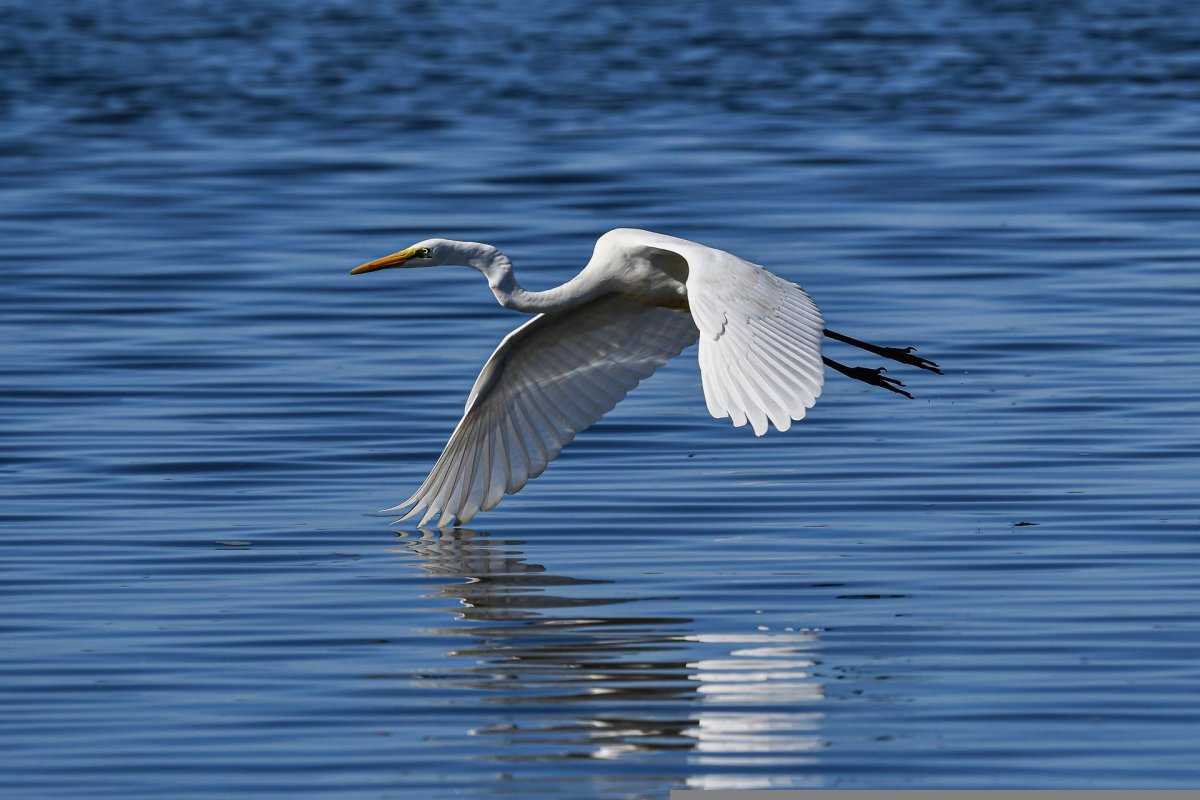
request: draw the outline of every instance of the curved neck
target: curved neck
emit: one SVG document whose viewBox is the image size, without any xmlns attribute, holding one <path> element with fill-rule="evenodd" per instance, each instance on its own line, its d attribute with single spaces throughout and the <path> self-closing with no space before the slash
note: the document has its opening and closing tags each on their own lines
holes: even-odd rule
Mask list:
<svg viewBox="0 0 1200 800">
<path fill-rule="evenodd" d="M 481 253 L 467 264 L 484 274 L 492 291 L 500 305 L 520 312 L 536 314 L 561 310 L 575 306 L 602 294 L 601 288 L 584 279 L 582 273 L 560 286 L 544 291 L 531 291 L 521 287 L 516 280 L 513 266 L 509 258 L 495 248 L 489 248 L 490 252 Z"/>
</svg>

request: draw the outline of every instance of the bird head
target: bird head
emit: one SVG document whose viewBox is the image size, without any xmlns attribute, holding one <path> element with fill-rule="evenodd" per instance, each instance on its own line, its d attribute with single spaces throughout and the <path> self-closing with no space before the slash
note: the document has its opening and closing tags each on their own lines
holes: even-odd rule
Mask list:
<svg viewBox="0 0 1200 800">
<path fill-rule="evenodd" d="M 350 274 L 360 274 L 384 269 L 404 267 L 411 268 L 435 266 L 462 263 L 453 257 L 457 254 L 452 241 L 441 239 L 428 239 L 390 255 L 363 264 L 352 269 Z"/>
</svg>

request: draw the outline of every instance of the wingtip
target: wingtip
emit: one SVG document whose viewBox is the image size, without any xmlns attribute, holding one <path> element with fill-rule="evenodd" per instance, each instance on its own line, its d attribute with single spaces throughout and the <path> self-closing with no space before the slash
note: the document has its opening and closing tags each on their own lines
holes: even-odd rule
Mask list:
<svg viewBox="0 0 1200 800">
<path fill-rule="evenodd" d="M 391 506 L 390 509 L 380 509 L 372 514 L 375 517 L 395 517 L 397 511 L 402 511 L 409 506 L 414 504 L 416 500 L 415 498 L 410 498 L 399 505 Z"/>
<path fill-rule="evenodd" d="M 383 509 L 375 513 L 378 515 L 388 515 L 405 509 L 417 502 L 419 496 L 415 495 L 400 503 L 391 507 Z"/>
</svg>

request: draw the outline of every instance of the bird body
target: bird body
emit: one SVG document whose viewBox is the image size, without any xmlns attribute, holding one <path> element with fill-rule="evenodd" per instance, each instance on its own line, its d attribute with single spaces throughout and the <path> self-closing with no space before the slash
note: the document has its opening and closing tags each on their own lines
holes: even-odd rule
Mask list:
<svg viewBox="0 0 1200 800">
<path fill-rule="evenodd" d="M 518 285 L 510 259 L 491 245 L 434 238 L 355 268 L 353 274 L 397 267 L 464 265 L 481 271 L 501 306 L 536 316 L 506 336 L 486 362 L 469 395 L 463 416 L 426 480 L 408 500 L 388 511 L 408 509 L 402 520 L 420 516 L 418 525 L 464 523 L 537 477 L 574 436 L 604 415 L 644 378 L 697 340 L 704 395 L 709 413 L 764 435 L 770 424 L 782 431 L 803 417 L 821 393 L 826 363 L 855 378 L 899 392 L 899 382 L 879 376 L 882 371 L 843 366 L 821 355 L 826 332 L 822 315 L 803 288 L 732 254 L 684 239 L 636 229 L 616 229 L 601 236 L 588 263 L 572 280 L 546 291 L 530 291 Z M 872 352 L 936 371 L 937 366 L 895 348 L 880 348 L 833 334 Z"/>
</svg>

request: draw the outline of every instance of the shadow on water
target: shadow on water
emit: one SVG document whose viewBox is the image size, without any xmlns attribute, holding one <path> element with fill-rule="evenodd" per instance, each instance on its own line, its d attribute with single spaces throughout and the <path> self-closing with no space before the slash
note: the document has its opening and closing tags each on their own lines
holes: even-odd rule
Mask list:
<svg viewBox="0 0 1200 800">
<path fill-rule="evenodd" d="M 416 675 L 417 683 L 443 692 L 466 692 L 467 702 L 481 703 L 487 722 L 469 733 L 495 740 L 494 759 L 504 762 L 640 758 L 680 764 L 680 781 L 694 787 L 798 785 L 803 779 L 778 775 L 779 766 L 812 766 L 824 742 L 820 734 L 824 685 L 812 675 L 821 643 L 814 629 L 729 634 L 697 630 L 697 619 L 647 613 L 656 601 L 674 599 L 621 594 L 617 580 L 569 577 L 527 560 L 517 540 L 493 538 L 482 532 L 461 529 L 401 534 L 402 552 L 416 560 L 425 572 L 444 581 L 429 597 L 452 601 L 453 625 L 430 628 L 427 632 L 468 641 L 447 651 L 463 664 Z M 757 767 L 772 773 L 752 777 Z"/>
</svg>

